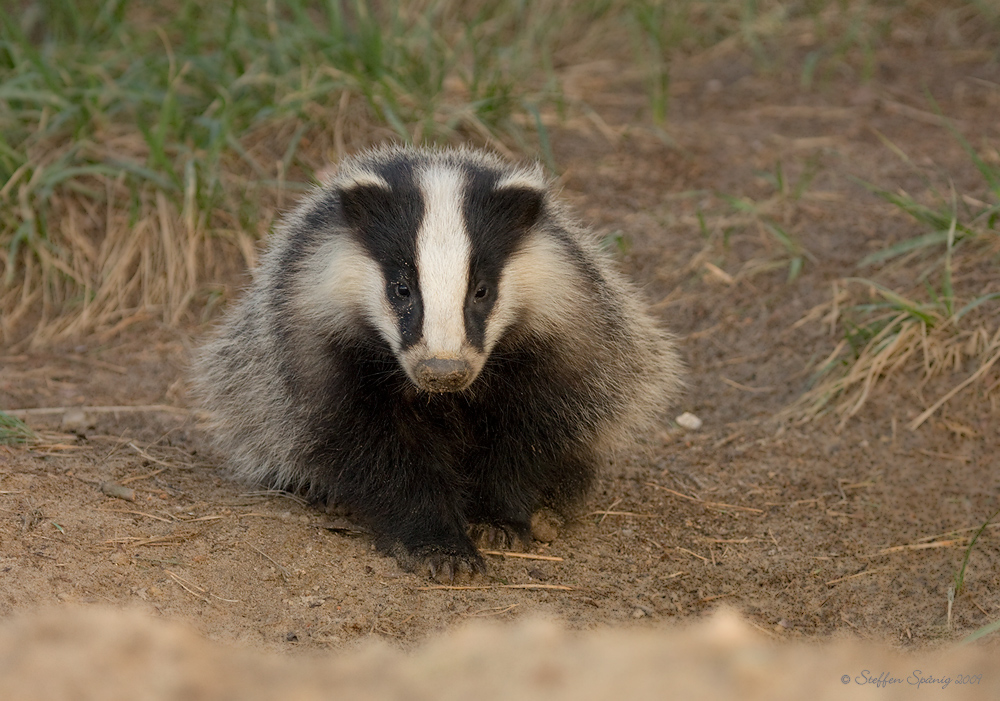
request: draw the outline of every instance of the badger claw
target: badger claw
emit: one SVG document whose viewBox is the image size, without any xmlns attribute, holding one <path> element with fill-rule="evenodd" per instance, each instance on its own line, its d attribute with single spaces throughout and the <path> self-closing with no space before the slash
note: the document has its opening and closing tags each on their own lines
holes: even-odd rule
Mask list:
<svg viewBox="0 0 1000 701">
<path fill-rule="evenodd" d="M 474 556 L 463 556 L 439 552 L 434 552 L 424 556 L 423 561 L 429 572 L 431 579 L 440 582 L 446 582 L 451 583 L 455 581 L 456 576 L 462 577 L 464 575 L 470 577 L 476 573 L 486 575 L 486 566 L 484 561 L 478 553 Z"/>
<path fill-rule="evenodd" d="M 484 559 L 469 543 L 468 552 L 458 553 L 451 549 L 443 549 L 439 546 L 423 546 L 410 550 L 398 547 L 393 554 L 402 568 L 415 573 L 427 573 L 433 581 L 452 583 L 457 578 L 470 577 L 476 574 L 485 575 L 487 571 Z"/>
<path fill-rule="evenodd" d="M 470 537 L 481 549 L 508 550 L 522 550 L 530 544 L 530 536 L 521 531 L 525 530 L 509 524 L 476 524 L 470 528 Z"/>
</svg>

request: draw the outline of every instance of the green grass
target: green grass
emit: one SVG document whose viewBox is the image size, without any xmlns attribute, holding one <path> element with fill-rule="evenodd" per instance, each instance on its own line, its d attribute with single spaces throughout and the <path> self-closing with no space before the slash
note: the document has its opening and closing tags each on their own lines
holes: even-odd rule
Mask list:
<svg viewBox="0 0 1000 701">
<path fill-rule="evenodd" d="M 992 513 L 974 534 L 964 554 L 963 561 L 953 577 L 954 581 L 949 594 L 950 600 L 963 592 L 965 583 L 965 574 L 972 551 L 982 534 L 994 519 L 1000 514 L 1000 509 Z M 1000 630 L 1000 620 L 981 627 L 963 639 L 960 644 L 967 644 Z"/>
<path fill-rule="evenodd" d="M 26 443 L 34 439 L 35 435 L 33 431 L 23 422 L 15 417 L 0 410 L 0 445 L 10 445 Z"/>
<path fill-rule="evenodd" d="M 984 522 L 975 533 L 966 549 L 961 566 L 956 572 L 954 576 L 954 583 L 955 593 L 959 594 L 963 592 L 965 581 L 965 575 L 967 567 L 972 551 L 983 532 L 992 521 L 1000 514 L 1000 510 L 995 510 Z"/>
<path fill-rule="evenodd" d="M 807 261 L 815 262 L 815 257 L 802 245 L 800 233 L 784 222 L 791 220 L 791 215 L 803 198 L 807 196 L 809 188 L 820 167 L 814 158 L 804 162 L 800 175 L 792 181 L 788 178 L 781 162 L 776 162 L 773 170 L 757 172 L 757 176 L 770 190 L 765 197 L 756 198 L 719 193 L 718 196 L 730 211 L 722 217 L 728 217 L 729 225 L 723 237 L 724 247 L 728 247 L 734 235 L 758 242 L 757 248 L 764 250 L 743 262 L 733 279 L 746 278 L 778 270 L 785 270 L 786 283 L 793 283 L 802 273 Z M 699 223 L 704 238 L 705 226 L 703 217 Z"/>
</svg>

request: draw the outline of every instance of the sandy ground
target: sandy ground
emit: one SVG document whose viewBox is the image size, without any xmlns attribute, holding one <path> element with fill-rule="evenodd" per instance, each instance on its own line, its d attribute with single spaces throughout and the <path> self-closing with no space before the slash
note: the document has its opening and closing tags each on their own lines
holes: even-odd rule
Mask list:
<svg viewBox="0 0 1000 701">
<path fill-rule="evenodd" d="M 0 448 L 0 614 L 4 619 L 68 603 L 135 609 L 190 626 L 211 640 L 261 651 L 313 652 L 346 648 L 377 638 L 407 650 L 474 617 L 508 621 L 546 615 L 570 628 L 649 632 L 730 606 L 763 638 L 813 640 L 856 636 L 892 646 L 922 648 L 957 639 L 1000 617 L 1000 533 L 988 527 L 972 553 L 949 620 L 948 592 L 971 534 L 998 507 L 1000 422 L 973 390 L 961 395 L 915 433 L 904 426 L 948 386 L 890 381 L 842 431 L 831 419 L 798 426 L 771 420 L 807 386 L 811 365 L 833 347 L 828 327 L 794 323 L 829 297 L 832 281 L 851 274 L 861 255 L 923 232 L 847 177 L 917 188 L 921 179 L 882 145 L 875 131 L 888 137 L 921 166 L 950 174 L 960 192 L 978 185 L 969 158 L 926 105 L 925 87 L 970 138 L 997 140 L 1000 68 L 922 49 L 881 55 L 871 84 L 834 78 L 815 90 L 801 90 L 796 73 L 760 74 L 731 56 L 677 67 L 666 139 L 647 128 L 626 128 L 646 106 L 639 82 L 618 81 L 614 65 L 594 64 L 586 79 L 607 128 L 578 123 L 552 133 L 565 195 L 584 218 L 630 242 L 624 265 L 646 288 L 665 324 L 677 334 L 690 369 L 687 394 L 675 410 L 698 414 L 705 426 L 695 433 L 667 425 L 637 456 L 613 467 L 552 544 L 533 547 L 530 558 L 489 555 L 490 574 L 464 589 L 441 588 L 373 552 L 369 539 L 292 497 L 262 493 L 226 479 L 188 407 L 184 369 L 190 347 L 207 328 L 176 330 L 148 326 L 112 342 L 0 355 L 0 408 L 133 406 L 142 410 L 34 413 L 28 423 L 47 432 L 41 446 Z M 720 206 L 716 191 L 765 201 L 774 191 L 765 177 L 779 160 L 790 182 L 814 163 L 818 173 L 800 201 L 779 216 L 815 257 L 791 285 L 783 268 L 728 283 L 703 265 L 706 242 L 698 233 L 698 209 Z M 776 260 L 782 253 L 762 234 L 741 230 L 706 260 L 733 274 L 748 259 Z"/>
</svg>

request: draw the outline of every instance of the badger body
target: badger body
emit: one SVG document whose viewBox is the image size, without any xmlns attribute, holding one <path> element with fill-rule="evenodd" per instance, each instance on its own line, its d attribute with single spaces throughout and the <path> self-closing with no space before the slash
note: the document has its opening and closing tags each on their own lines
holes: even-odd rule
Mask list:
<svg viewBox="0 0 1000 701">
<path fill-rule="evenodd" d="M 655 420 L 679 387 L 679 361 L 669 337 L 654 323 L 636 291 L 617 272 L 590 232 L 577 226 L 553 196 L 540 169 L 512 166 L 483 151 L 390 148 L 371 151 L 341 163 L 332 181 L 316 189 L 273 233 L 247 294 L 230 310 L 216 338 L 203 347 L 195 362 L 195 386 L 213 419 L 213 434 L 235 474 L 244 480 L 293 491 L 348 510 L 369 527 L 380 550 L 396 556 L 402 566 L 449 577 L 459 570 L 485 570 L 469 528 L 529 541 L 532 514 L 545 506 L 562 512 L 586 493 L 598 467 Z"/>
</svg>

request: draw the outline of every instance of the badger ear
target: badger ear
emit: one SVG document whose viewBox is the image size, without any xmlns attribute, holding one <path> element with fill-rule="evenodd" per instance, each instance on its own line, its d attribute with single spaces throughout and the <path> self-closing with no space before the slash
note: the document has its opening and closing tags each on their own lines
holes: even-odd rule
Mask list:
<svg viewBox="0 0 1000 701">
<path fill-rule="evenodd" d="M 494 193 L 497 212 L 503 213 L 514 229 L 525 231 L 536 224 L 542 212 L 545 194 L 542 190 L 522 185 L 512 185 L 499 188 Z"/>
</svg>

